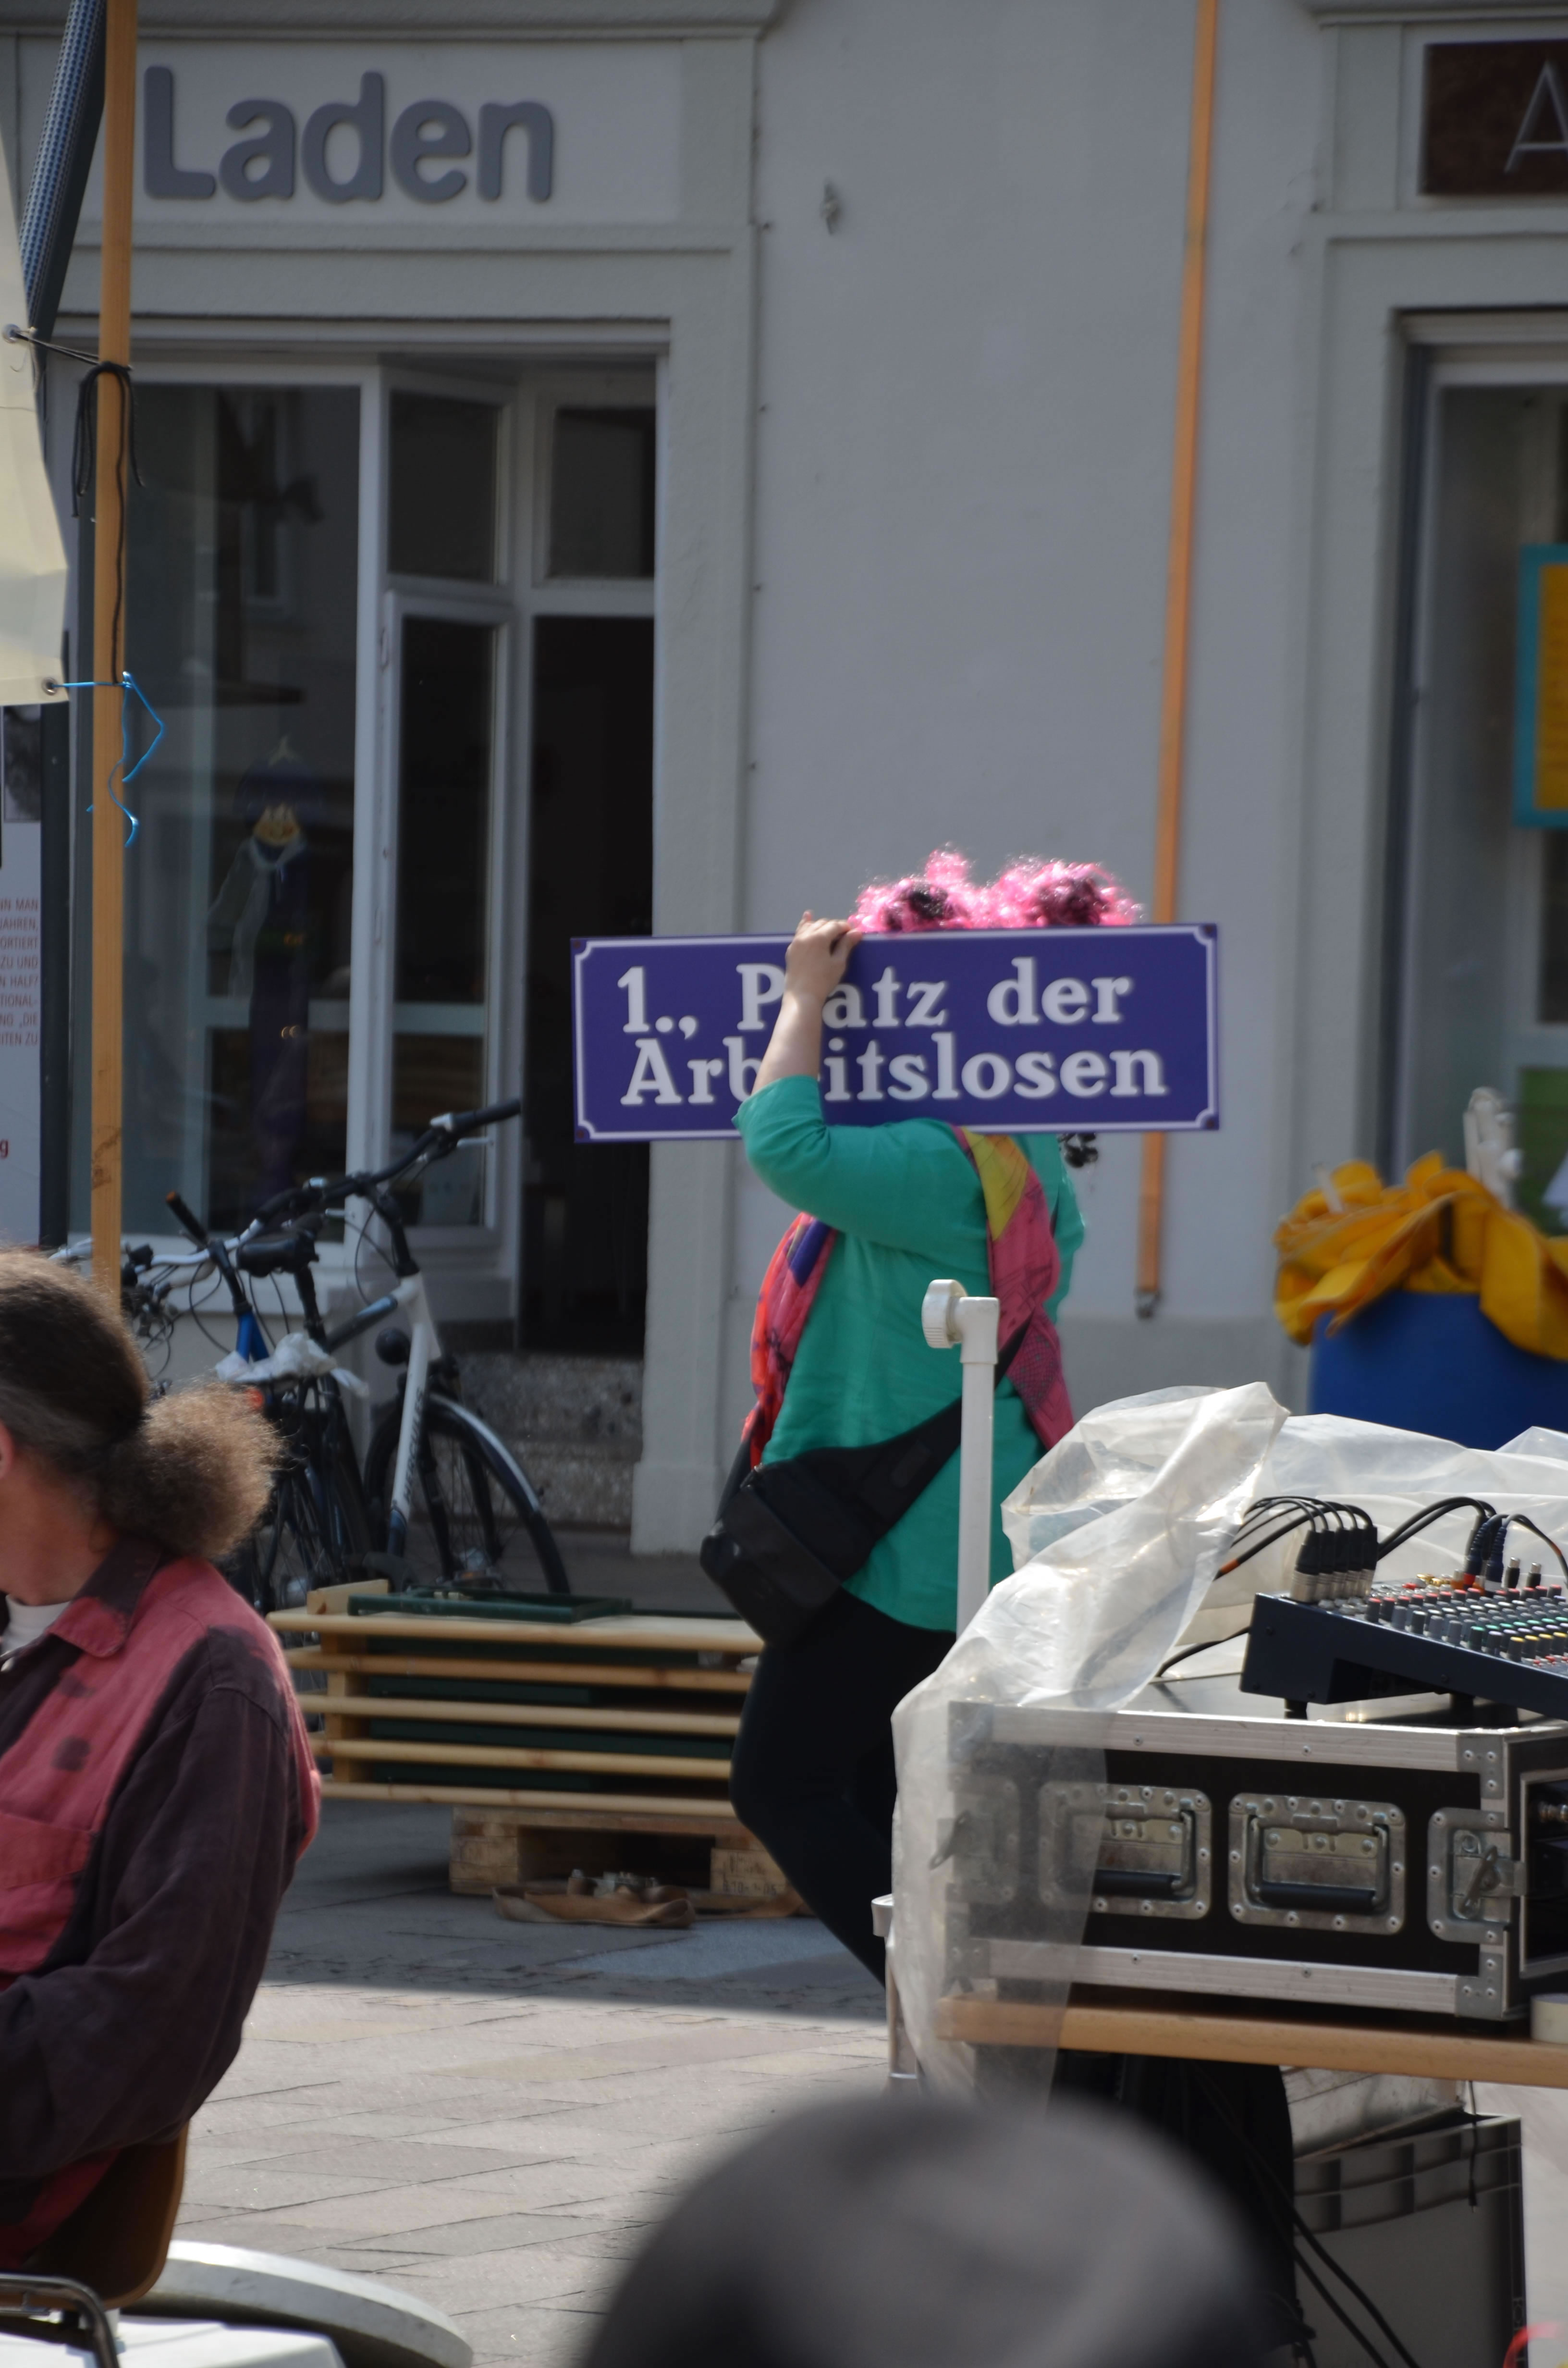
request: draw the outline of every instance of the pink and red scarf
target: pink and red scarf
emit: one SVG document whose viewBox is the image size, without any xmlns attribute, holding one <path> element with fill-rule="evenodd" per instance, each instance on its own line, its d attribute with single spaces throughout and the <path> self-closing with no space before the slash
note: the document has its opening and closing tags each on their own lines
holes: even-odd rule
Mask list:
<svg viewBox="0 0 1568 2368">
<path fill-rule="evenodd" d="M 953 1130 L 980 1178 L 986 1208 L 988 1262 L 992 1290 L 1000 1303 L 999 1338 L 1003 1353 L 1021 1331 L 1007 1373 L 1040 1440 L 1048 1449 L 1064 1436 L 1074 1420 L 1062 1372 L 1059 1337 L 1045 1306 L 1060 1276 L 1060 1260 L 1040 1178 L 1015 1138 Z M 788 1380 L 837 1233 L 824 1223 L 803 1213 L 793 1222 L 772 1257 L 759 1296 L 751 1343 L 751 1372 L 756 1400 L 744 1429 L 754 1468 L 759 1463 L 782 1406 Z"/>
</svg>

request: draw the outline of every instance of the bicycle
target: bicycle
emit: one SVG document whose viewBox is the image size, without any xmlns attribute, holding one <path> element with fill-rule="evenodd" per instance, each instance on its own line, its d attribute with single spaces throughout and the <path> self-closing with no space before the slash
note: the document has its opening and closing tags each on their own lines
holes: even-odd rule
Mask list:
<svg viewBox="0 0 1568 2368">
<path fill-rule="evenodd" d="M 411 1181 L 468 1138 L 521 1112 L 517 1099 L 433 1120 L 409 1152 L 381 1170 L 311 1180 L 271 1198 L 233 1243 L 208 1232 L 176 1193 L 166 1196 L 174 1218 L 222 1277 L 240 1329 L 236 1349 L 217 1370 L 234 1384 L 255 1389 L 289 1445 L 267 1516 L 231 1569 L 231 1579 L 263 1611 L 301 1603 L 313 1588 L 382 1575 L 393 1591 L 515 1595 L 539 1591 L 570 1595 L 572 1585 L 540 1501 L 519 1460 L 460 1396 L 460 1368 L 444 1350 L 392 1185 Z M 395 1286 L 328 1332 L 315 1293 L 316 1237 L 329 1216 L 355 1199 L 368 1203 L 386 1231 Z M 396 1398 L 378 1418 L 361 1467 L 343 1395 L 366 1385 L 335 1365 L 336 1353 L 380 1324 L 376 1353 L 390 1367 L 402 1368 Z M 247 1284 L 287 1276 L 296 1284 L 305 1325 L 270 1349 Z M 387 1320 L 405 1315 L 407 1333 Z"/>
</svg>

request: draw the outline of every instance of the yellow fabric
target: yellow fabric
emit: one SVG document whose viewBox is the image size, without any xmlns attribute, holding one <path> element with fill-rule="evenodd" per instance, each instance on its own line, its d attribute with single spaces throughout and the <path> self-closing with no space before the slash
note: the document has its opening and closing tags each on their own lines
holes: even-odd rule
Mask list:
<svg viewBox="0 0 1568 2368">
<path fill-rule="evenodd" d="M 967 1129 L 961 1131 L 982 1184 L 991 1240 L 999 1242 L 1015 1214 L 1032 1172 L 1029 1161 L 1017 1141 L 1008 1136 L 976 1133 Z"/>
<path fill-rule="evenodd" d="M 1524 1216 L 1506 1209 L 1475 1178 L 1446 1167 L 1434 1152 L 1412 1165 L 1402 1185 L 1388 1187 L 1368 1163 L 1349 1162 L 1332 1172 L 1332 1184 L 1342 1207 L 1335 1211 L 1324 1191 L 1307 1193 L 1277 1231 L 1276 1313 L 1290 1338 L 1305 1346 L 1319 1316 L 1328 1313 L 1333 1331 L 1389 1289 L 1479 1295 L 1482 1311 L 1517 1348 L 1568 1360 L 1568 1238 L 1548 1238 Z"/>
</svg>

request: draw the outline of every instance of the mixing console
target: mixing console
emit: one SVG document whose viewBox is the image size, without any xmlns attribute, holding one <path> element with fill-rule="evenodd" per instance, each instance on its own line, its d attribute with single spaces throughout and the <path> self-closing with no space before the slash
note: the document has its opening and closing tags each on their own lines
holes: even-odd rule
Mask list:
<svg viewBox="0 0 1568 2368">
<path fill-rule="evenodd" d="M 1541 1585 L 1538 1571 L 1520 1586 L 1516 1564 L 1502 1585 L 1469 1575 L 1389 1584 L 1336 1600 L 1301 1600 L 1296 1596 L 1258 1596 L 1254 1606 L 1242 1689 L 1301 1703 L 1344 1702 L 1402 1692 L 1442 1691 L 1568 1718 L 1568 1599 L 1560 1588 Z"/>
</svg>

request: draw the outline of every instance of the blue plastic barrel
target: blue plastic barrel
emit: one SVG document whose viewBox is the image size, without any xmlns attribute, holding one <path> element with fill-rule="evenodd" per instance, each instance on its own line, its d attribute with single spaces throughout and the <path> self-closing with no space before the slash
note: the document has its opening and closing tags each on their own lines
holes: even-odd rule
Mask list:
<svg viewBox="0 0 1568 2368">
<path fill-rule="evenodd" d="M 1310 1408 L 1433 1435 L 1477 1448 L 1494 1449 L 1534 1424 L 1568 1431 L 1568 1362 L 1520 1350 L 1483 1315 L 1474 1294 L 1426 1294 L 1395 1289 L 1374 1301 L 1330 1336 L 1327 1317 L 1320 1318 L 1312 1350 Z"/>
</svg>

